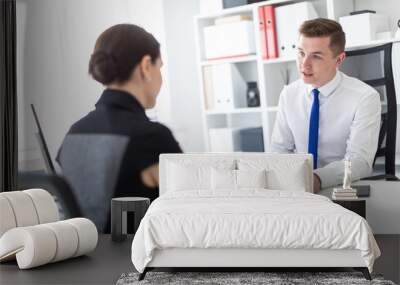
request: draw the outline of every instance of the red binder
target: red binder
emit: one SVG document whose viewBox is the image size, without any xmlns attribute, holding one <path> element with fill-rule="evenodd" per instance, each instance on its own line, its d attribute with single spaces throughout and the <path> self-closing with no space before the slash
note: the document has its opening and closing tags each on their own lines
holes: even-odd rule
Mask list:
<svg viewBox="0 0 400 285">
<path fill-rule="evenodd" d="M 268 59 L 267 40 L 266 35 L 265 16 L 264 7 L 260 7 L 258 8 L 259 20 L 259 27 L 260 39 L 262 58 L 264 59 Z"/>
<path fill-rule="evenodd" d="M 265 25 L 267 49 L 268 59 L 278 58 L 277 38 L 276 31 L 275 14 L 274 7 L 272 6 L 264 6 Z"/>
</svg>

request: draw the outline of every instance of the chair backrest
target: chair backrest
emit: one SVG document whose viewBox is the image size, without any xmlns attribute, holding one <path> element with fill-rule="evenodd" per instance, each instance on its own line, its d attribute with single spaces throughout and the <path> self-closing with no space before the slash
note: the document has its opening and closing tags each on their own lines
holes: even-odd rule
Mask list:
<svg viewBox="0 0 400 285">
<path fill-rule="evenodd" d="M 378 143 L 378 147 L 374 161 L 379 157 L 384 157 L 385 171 L 386 175 L 395 177 L 395 167 L 397 112 L 397 108 L 396 97 L 392 66 L 392 42 L 384 45 L 362 49 L 355 50 L 346 52 L 347 59 L 340 69 L 349 75 L 358 78 L 374 88 L 378 91 L 381 97 L 382 107 L 381 124 Z"/>
<path fill-rule="evenodd" d="M 84 217 L 88 218 L 94 222 L 100 232 L 104 232 L 107 228 L 110 220 L 110 209 L 111 199 L 114 195 L 121 164 L 128 142 L 128 138 L 123 136 L 98 134 L 68 134 L 65 138 L 61 147 L 58 158 L 63 174 L 67 181 L 71 186 L 72 190 L 81 209 Z"/>
<path fill-rule="evenodd" d="M 44 135 L 34 106 L 35 105 L 31 104 L 31 107 L 36 125 L 38 130 L 38 134 L 37 132 L 36 135 L 38 142 L 42 155 L 45 166 L 46 172 L 49 174 L 56 174 L 56 172 L 50 155 Z"/>
<path fill-rule="evenodd" d="M 267 171 L 267 187 L 272 185 L 272 189 L 281 190 L 301 190 L 313 193 L 312 155 L 308 154 L 287 154 L 265 153 L 245 153 L 235 152 L 233 153 L 212 153 L 160 154 L 160 178 L 159 193 L 161 195 L 171 190 L 171 182 L 184 176 L 184 174 L 173 175 L 170 171 L 171 167 L 171 163 L 183 165 L 188 167 L 192 166 L 196 167 L 209 168 L 214 167 L 243 170 L 257 170 L 262 169 Z M 269 172 L 273 176 L 268 176 Z M 206 174 L 204 179 L 208 179 Z"/>
<path fill-rule="evenodd" d="M 65 180 L 65 179 L 57 174 L 49 152 L 47 144 L 40 123 L 36 110 L 33 104 L 31 104 L 31 108 L 38 132 L 37 131 L 36 136 L 45 166 L 45 172 L 48 174 L 44 174 L 33 172 L 18 172 L 18 189 L 39 188 L 45 189 L 55 196 L 55 197 L 62 206 L 61 212 L 65 215 L 65 218 L 69 218 L 80 217 L 82 214 L 80 207 L 77 203 L 76 199 L 72 193 L 70 185 Z"/>
<path fill-rule="evenodd" d="M 18 172 L 18 189 L 21 190 L 26 189 L 39 188 L 44 189 L 53 195 L 56 202 L 60 207 L 60 214 L 63 219 L 73 218 L 82 216 L 82 212 L 80 207 L 77 202 L 77 200 L 70 186 L 64 177 L 58 175 L 52 174 L 47 174 L 39 172 Z"/>
</svg>

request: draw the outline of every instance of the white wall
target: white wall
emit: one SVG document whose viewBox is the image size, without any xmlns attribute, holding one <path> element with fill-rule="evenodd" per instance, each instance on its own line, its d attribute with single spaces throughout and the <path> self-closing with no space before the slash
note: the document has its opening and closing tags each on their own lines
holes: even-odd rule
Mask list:
<svg viewBox="0 0 400 285">
<path fill-rule="evenodd" d="M 204 151 L 204 144 L 202 120 L 201 109 L 200 89 L 197 71 L 194 21 L 193 16 L 199 14 L 199 0 L 168 0 L 168 5 L 165 5 L 164 10 L 167 56 L 163 59 L 167 59 L 169 75 L 167 80 L 170 84 L 172 118 L 174 126 L 175 134 L 185 152 L 200 152 Z"/>
<path fill-rule="evenodd" d="M 384 14 L 388 16 L 389 18 L 390 28 L 393 33 L 397 28 L 397 21 L 400 20 L 400 1 L 398 0 L 355 0 L 355 10 L 363 10 L 367 9 L 369 10 L 373 10 L 380 14 Z"/>
<path fill-rule="evenodd" d="M 142 26 L 150 32 L 160 41 L 162 48 L 162 53 L 165 53 L 165 35 L 162 0 L 133 1 L 129 0 L 79 0 L 74 1 L 56 0 L 17 0 L 17 25 L 18 29 L 17 50 L 18 81 L 19 165 L 22 170 L 40 169 L 43 165 L 34 134 L 36 131 L 29 105 L 33 103 L 37 110 L 53 160 L 61 143 L 69 128 L 73 123 L 93 109 L 101 93 L 103 87 L 89 77 L 87 70 L 90 56 L 96 39 L 101 32 L 111 25 L 124 22 L 131 22 Z M 157 115 L 158 119 L 168 125 L 172 125 L 170 108 L 169 85 L 166 79 L 159 97 L 157 112 L 152 113 Z M 168 71 L 163 69 L 163 77 L 168 79 Z"/>
</svg>

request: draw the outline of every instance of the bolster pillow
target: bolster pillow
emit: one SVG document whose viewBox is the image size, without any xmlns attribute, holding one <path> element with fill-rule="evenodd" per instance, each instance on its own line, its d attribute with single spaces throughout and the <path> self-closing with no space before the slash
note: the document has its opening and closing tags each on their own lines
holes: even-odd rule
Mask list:
<svg viewBox="0 0 400 285">
<path fill-rule="evenodd" d="M 26 269 L 39 266 L 45 264 L 83 255 L 95 249 L 98 239 L 98 235 L 96 227 L 90 220 L 83 218 L 76 218 L 67 220 L 44 224 L 10 229 L 0 239 L 0 261 L 4 261 L 16 258 L 20 269 Z"/>
<path fill-rule="evenodd" d="M 16 227 L 23 227 L 46 223 L 55 222 L 59 220 L 59 214 L 57 206 L 52 196 L 47 191 L 40 189 L 29 189 L 31 190 L 4 192 L 0 193 L 0 237 L 9 230 Z"/>
</svg>

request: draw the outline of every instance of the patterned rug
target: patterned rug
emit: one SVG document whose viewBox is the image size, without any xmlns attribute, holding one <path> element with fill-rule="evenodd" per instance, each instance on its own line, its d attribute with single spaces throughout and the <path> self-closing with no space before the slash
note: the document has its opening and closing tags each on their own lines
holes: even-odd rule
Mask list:
<svg viewBox="0 0 400 285">
<path fill-rule="evenodd" d="M 118 285 L 149 284 L 173 284 L 171 285 L 198 284 L 229 285 L 236 284 L 241 285 L 252 284 L 283 285 L 314 284 L 335 285 L 359 285 L 357 284 L 396 285 L 392 281 L 384 280 L 381 275 L 372 275 L 373 281 L 366 280 L 361 272 L 148 272 L 144 280 L 138 281 L 139 273 L 134 273 L 122 274 L 116 284 Z"/>
</svg>

